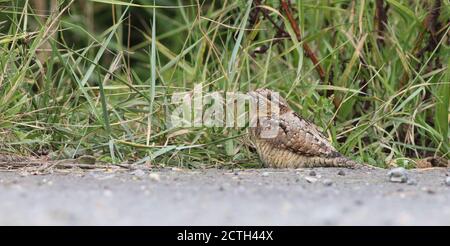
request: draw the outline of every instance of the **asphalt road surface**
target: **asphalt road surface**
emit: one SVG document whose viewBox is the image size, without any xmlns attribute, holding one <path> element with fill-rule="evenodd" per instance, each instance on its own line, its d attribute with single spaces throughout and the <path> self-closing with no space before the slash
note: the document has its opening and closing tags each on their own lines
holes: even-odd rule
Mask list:
<svg viewBox="0 0 450 246">
<path fill-rule="evenodd" d="M 409 183 L 393 183 L 388 181 L 387 170 L 356 170 L 329 168 L 316 168 L 312 174 L 311 169 L 291 170 L 260 169 L 256 170 L 197 170 L 163 169 L 151 171 L 104 172 L 96 171 L 85 172 L 57 173 L 45 175 L 22 175 L 16 172 L 0 172 L 0 225 L 7 225 L 450 225 L 450 187 L 444 183 L 450 170 L 444 168 L 438 169 L 408 171 Z"/>
</svg>

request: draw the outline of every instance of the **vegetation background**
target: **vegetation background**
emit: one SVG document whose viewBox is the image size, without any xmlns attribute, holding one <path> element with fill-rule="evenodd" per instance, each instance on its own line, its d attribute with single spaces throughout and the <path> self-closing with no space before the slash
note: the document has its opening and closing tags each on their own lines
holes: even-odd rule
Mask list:
<svg viewBox="0 0 450 246">
<path fill-rule="evenodd" d="M 256 154 L 240 140 L 246 130 L 235 128 L 204 128 L 171 129 L 166 126 L 166 113 L 176 107 L 169 101 L 174 92 L 192 91 L 195 84 L 202 83 L 204 91 L 247 91 L 255 88 L 266 87 L 279 91 L 300 114 L 320 126 L 339 150 L 353 159 L 379 166 L 391 164 L 414 166 L 417 159 L 433 156 L 449 157 L 450 61 L 450 0 L 247 0 L 243 1 L 171 0 L 160 1 L 74 0 L 0 0 L 0 152 L 39 156 L 46 155 L 53 159 L 72 158 L 89 153 L 106 162 L 119 163 L 125 161 L 191 167 L 242 167 L 260 166 Z"/>
</svg>

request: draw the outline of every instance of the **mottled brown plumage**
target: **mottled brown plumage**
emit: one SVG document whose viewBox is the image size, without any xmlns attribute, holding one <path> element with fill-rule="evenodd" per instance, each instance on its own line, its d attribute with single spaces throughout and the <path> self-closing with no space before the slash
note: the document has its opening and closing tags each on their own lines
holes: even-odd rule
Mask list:
<svg viewBox="0 0 450 246">
<path fill-rule="evenodd" d="M 312 123 L 304 119 L 290 108 L 285 99 L 280 96 L 276 93 L 267 89 L 259 89 L 248 93 L 257 107 L 258 117 L 252 119 L 254 124 L 250 126 L 250 139 L 254 145 L 264 165 L 268 167 L 281 168 L 323 167 L 355 167 L 361 165 L 341 155 L 331 144 L 319 129 Z"/>
</svg>

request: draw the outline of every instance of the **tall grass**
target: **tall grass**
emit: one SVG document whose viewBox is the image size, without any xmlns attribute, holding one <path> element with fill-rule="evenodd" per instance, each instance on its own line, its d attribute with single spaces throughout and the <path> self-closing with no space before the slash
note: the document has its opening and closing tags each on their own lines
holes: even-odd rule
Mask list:
<svg viewBox="0 0 450 246">
<path fill-rule="evenodd" d="M 194 167 L 259 166 L 256 154 L 241 141 L 244 129 L 195 127 L 180 129 L 167 128 L 166 115 L 176 106 L 170 100 L 173 93 L 193 90 L 194 85 L 202 83 L 204 91 L 246 91 L 260 87 L 267 87 L 281 92 L 295 110 L 321 127 L 339 150 L 354 159 L 382 167 L 398 160 L 450 155 L 449 132 L 450 108 L 449 35 L 450 1 L 393 0 L 381 1 L 387 8 L 386 19 L 380 19 L 376 0 L 354 1 L 315 0 L 291 1 L 291 13 L 301 32 L 301 39 L 277 0 L 262 1 L 259 14 L 255 3 L 260 1 L 181 1 L 116 1 L 110 0 L 58 1 L 22 0 L 0 1 L 0 151 L 36 155 L 49 151 L 53 158 L 72 158 L 84 154 L 94 154 L 104 161 L 116 163 L 125 161 Z M 315 66 L 304 51 L 306 43 L 320 60 Z M 440 12 L 434 21 L 430 11 L 438 3 Z M 324 69 L 325 77 L 321 78 L 317 72 L 318 65 Z M 288 35 L 280 36 L 274 24 L 283 29 Z M 37 9 L 38 4 L 47 3 L 47 9 Z"/>
</svg>

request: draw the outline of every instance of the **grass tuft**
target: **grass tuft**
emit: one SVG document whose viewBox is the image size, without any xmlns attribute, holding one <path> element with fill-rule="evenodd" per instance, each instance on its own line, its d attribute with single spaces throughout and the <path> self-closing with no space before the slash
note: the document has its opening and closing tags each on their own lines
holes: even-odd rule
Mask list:
<svg viewBox="0 0 450 246">
<path fill-rule="evenodd" d="M 12 0 L 0 2 L 0 152 L 34 155 L 50 152 L 53 159 L 72 158 L 85 154 L 93 154 L 103 161 L 118 163 L 126 161 L 159 165 L 191 167 L 259 167 L 257 155 L 240 140 L 246 130 L 235 128 L 204 127 L 168 128 L 167 113 L 178 107 L 171 100 L 173 93 L 193 91 L 195 85 L 201 84 L 204 91 L 246 91 L 262 86 L 279 91 L 297 112 L 319 125 L 341 152 L 353 159 L 380 166 L 394 163 L 407 166 L 417 159 L 433 156 L 450 157 L 450 109 L 449 30 L 450 0 L 325 1 L 317 0 L 295 1 L 231 1 L 157 0 L 150 2 L 141 0 L 129 1 L 105 0 L 75 1 Z"/>
</svg>

